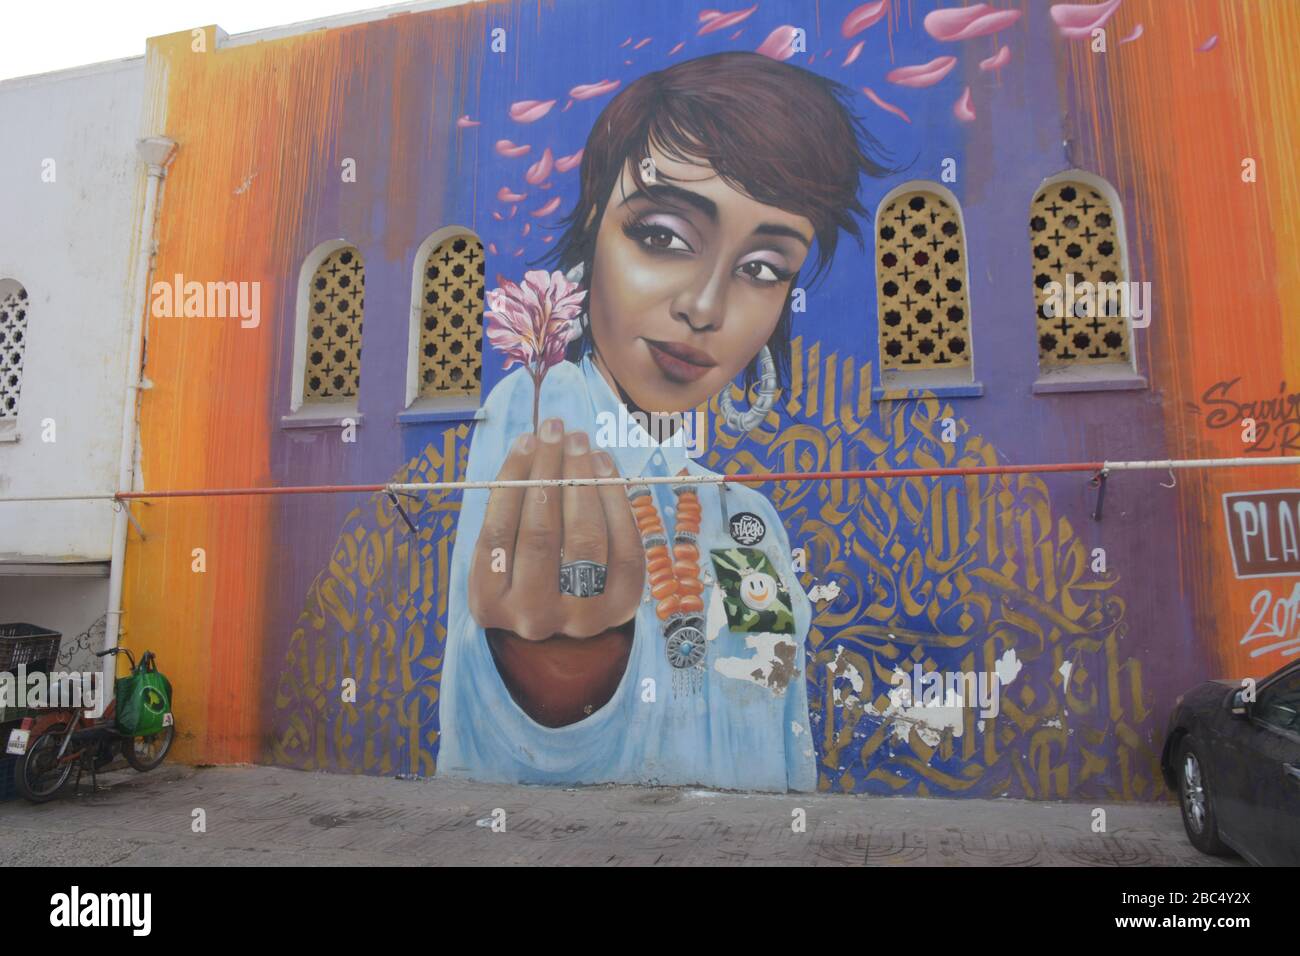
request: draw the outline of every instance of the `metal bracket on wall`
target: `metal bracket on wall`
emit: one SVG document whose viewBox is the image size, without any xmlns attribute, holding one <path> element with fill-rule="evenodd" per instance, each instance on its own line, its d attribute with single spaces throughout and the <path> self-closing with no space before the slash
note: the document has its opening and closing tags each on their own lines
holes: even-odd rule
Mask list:
<svg viewBox="0 0 1300 956">
<path fill-rule="evenodd" d="M 113 507 L 124 511 L 130 523 L 134 527 L 142 541 L 148 540 L 141 526 L 134 517 L 132 513 L 128 501 L 116 500 Z M 149 502 L 141 501 L 141 504 L 148 506 Z"/>
<path fill-rule="evenodd" d="M 396 493 L 390 490 L 386 494 L 391 504 L 401 517 L 412 534 L 417 534 L 418 530 L 405 510 L 399 501 Z"/>
<path fill-rule="evenodd" d="M 1095 508 L 1092 514 L 1092 519 L 1099 522 L 1102 518 L 1102 513 L 1106 486 L 1106 482 L 1109 473 L 1107 469 L 1103 468 L 1094 475 L 1090 483 L 1098 488 Z"/>
</svg>

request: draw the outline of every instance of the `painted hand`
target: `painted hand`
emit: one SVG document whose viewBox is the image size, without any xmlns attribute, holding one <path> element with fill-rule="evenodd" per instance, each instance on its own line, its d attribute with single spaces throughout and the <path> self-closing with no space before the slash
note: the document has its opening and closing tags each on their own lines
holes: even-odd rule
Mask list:
<svg viewBox="0 0 1300 956">
<path fill-rule="evenodd" d="M 469 575 L 469 608 L 476 621 L 486 629 L 502 629 L 529 641 L 542 641 L 557 635 L 586 639 L 626 624 L 635 614 L 644 587 L 645 557 L 624 487 L 611 485 L 552 488 L 495 488 L 491 492 Z M 618 475 L 612 459 L 606 451 L 592 451 L 587 433 L 579 431 L 566 434 L 560 418 L 543 422 L 539 439 L 527 433 L 516 440 L 496 479 L 501 480 L 606 477 Z M 608 566 L 603 594 L 578 598 L 559 592 L 561 554 L 564 562 L 591 561 Z"/>
</svg>

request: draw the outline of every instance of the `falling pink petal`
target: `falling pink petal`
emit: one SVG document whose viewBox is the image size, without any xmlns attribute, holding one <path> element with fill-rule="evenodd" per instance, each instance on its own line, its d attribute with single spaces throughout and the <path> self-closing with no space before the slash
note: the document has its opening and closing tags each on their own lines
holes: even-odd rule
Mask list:
<svg viewBox="0 0 1300 956">
<path fill-rule="evenodd" d="M 537 187 L 540 189 L 545 190 L 552 188 L 552 183 L 548 181 L 541 184 Z"/>
<path fill-rule="evenodd" d="M 633 46 L 633 50 L 638 50 L 642 48 L 653 41 L 651 37 L 646 37 L 637 43 Z"/>
<path fill-rule="evenodd" d="M 1003 45 L 994 55 L 986 59 L 980 61 L 979 65 L 980 71 L 992 71 L 999 70 L 1005 66 L 1010 62 L 1011 56 L 1009 46 Z"/>
<path fill-rule="evenodd" d="M 812 64 L 814 62 L 816 54 L 815 53 L 810 55 L 807 61 L 808 64 Z"/>
<path fill-rule="evenodd" d="M 597 83 L 577 85 L 569 91 L 569 95 L 575 100 L 585 100 L 606 94 L 618 88 L 622 82 L 618 80 L 603 80 Z"/>
<path fill-rule="evenodd" d="M 1050 9 L 1051 16 L 1063 36 L 1069 39 L 1090 38 L 1092 30 L 1102 27 L 1119 6 L 1122 0 L 1107 0 L 1107 2 L 1092 4 L 1055 4 Z"/>
<path fill-rule="evenodd" d="M 1120 45 L 1130 42 L 1135 41 L 1143 35 L 1144 29 L 1143 24 L 1140 23 L 1135 26 L 1133 32 L 1119 41 Z"/>
<path fill-rule="evenodd" d="M 778 27 L 770 33 L 765 41 L 755 51 L 760 54 L 779 61 L 788 60 L 794 53 L 792 46 L 794 40 L 799 34 L 798 28 L 790 25 L 783 25 Z"/>
<path fill-rule="evenodd" d="M 716 15 L 708 17 L 698 31 L 696 35 L 703 35 L 725 29 L 743 21 L 749 17 L 759 8 L 756 4 L 747 9 L 735 11 L 728 13 L 719 13 L 715 11 L 705 11 Z"/>
<path fill-rule="evenodd" d="M 528 145 L 516 145 L 512 141 L 505 139 L 497 141 L 495 145 L 496 152 L 501 155 L 512 158 L 522 156 L 529 152 L 532 146 Z"/>
<path fill-rule="evenodd" d="M 872 102 L 877 106 L 899 117 L 909 124 L 911 123 L 909 116 L 900 108 L 882 99 L 869 88 L 863 87 L 863 92 L 868 98 Z"/>
<path fill-rule="evenodd" d="M 1216 34 L 1210 37 L 1202 44 L 1196 48 L 1196 52 L 1208 52 L 1213 49 L 1214 49 L 1218 42 L 1219 36 Z"/>
<path fill-rule="evenodd" d="M 974 120 L 976 116 L 972 101 L 970 88 L 967 87 L 960 98 L 955 103 L 953 109 L 954 114 L 957 119 L 963 122 L 970 122 Z"/>
<path fill-rule="evenodd" d="M 865 41 L 858 41 L 852 48 L 841 65 L 846 66 L 850 65 L 858 59 L 863 50 L 865 45 Z"/>
<path fill-rule="evenodd" d="M 720 11 L 710 9 L 701 11 L 698 15 L 698 21 L 702 23 L 707 22 L 722 15 Z"/>
<path fill-rule="evenodd" d="M 511 119 L 520 123 L 532 123 L 544 117 L 551 109 L 557 101 L 552 99 L 547 101 L 527 100 L 517 101 L 510 106 L 509 113 Z"/>
<path fill-rule="evenodd" d="M 573 154 L 556 159 L 554 167 L 557 172 L 563 173 L 571 170 L 579 165 L 584 151 L 580 150 Z"/>
<path fill-rule="evenodd" d="M 542 238 L 543 244 L 549 244 L 554 240 L 554 236 L 549 235 Z"/>
<path fill-rule="evenodd" d="M 671 56 L 681 51 L 685 45 L 684 41 L 677 44 L 669 50 L 668 55 Z"/>
<path fill-rule="evenodd" d="M 624 60 L 624 65 L 628 65 L 628 66 L 632 65 L 633 60 L 632 62 L 629 58 L 629 60 Z"/>
<path fill-rule="evenodd" d="M 917 88 L 929 87 L 939 82 L 955 67 L 958 58 L 951 56 L 942 56 L 923 64 L 901 67 L 888 72 L 885 78 L 888 82 L 899 85 Z"/>
<path fill-rule="evenodd" d="M 536 185 L 546 180 L 551 173 L 554 163 L 554 158 L 551 150 L 548 146 L 544 151 L 540 159 L 530 167 L 525 174 L 525 180 L 531 185 Z M 517 200 L 512 199 L 506 201 L 517 201 L 522 200 L 522 196 Z"/>
<path fill-rule="evenodd" d="M 509 187 L 503 186 L 499 190 L 495 198 L 504 203 L 516 203 L 526 199 L 526 194 L 515 193 Z"/>
<path fill-rule="evenodd" d="M 555 212 L 560 207 L 562 199 L 558 195 L 537 209 L 528 214 L 535 218 L 539 218 L 547 216 Z"/>
<path fill-rule="evenodd" d="M 467 114 L 458 118 L 456 125 L 459 128 L 470 128 L 478 126 L 482 124 L 478 121 L 472 120 Z"/>
<path fill-rule="evenodd" d="M 521 247 L 515 251 L 512 255 L 512 257 L 518 257 L 522 255 L 525 250 Z"/>
<path fill-rule="evenodd" d="M 499 253 L 495 243 L 490 242 L 488 245 L 489 252 L 495 255 Z"/>
<path fill-rule="evenodd" d="M 517 212 L 518 206 L 516 205 L 512 205 L 507 219 L 513 219 Z"/>
<path fill-rule="evenodd" d="M 630 35 L 629 37 L 619 45 L 620 49 L 627 47 L 631 43 L 632 39 Z"/>
<path fill-rule="evenodd" d="M 888 14 L 889 5 L 888 0 L 876 0 L 876 2 L 865 3 L 851 11 L 846 17 L 841 26 L 841 33 L 844 38 L 849 39 L 878 22 Z"/>
<path fill-rule="evenodd" d="M 923 22 L 926 32 L 936 39 L 942 41 L 960 41 L 997 32 L 1010 26 L 1021 17 L 1020 10 L 995 10 L 984 2 L 967 7 L 950 8 L 933 11 L 925 17 Z"/>
<path fill-rule="evenodd" d="M 740 30 L 738 30 L 729 37 L 730 40 L 735 40 L 739 38 L 742 34 L 744 32 L 743 28 Z"/>
<path fill-rule="evenodd" d="M 568 99 L 565 105 L 562 109 L 562 112 L 566 112 L 572 107 L 574 103 L 574 99 Z"/>
<path fill-rule="evenodd" d="M 498 211 L 493 211 L 492 214 L 493 219 L 500 221 L 504 221 L 504 217 Z"/>
<path fill-rule="evenodd" d="M 531 229 L 531 223 L 525 223 L 521 231 L 521 237 L 526 237 L 530 233 Z"/>
<path fill-rule="evenodd" d="M 832 53 L 832 49 L 827 49 L 823 55 L 824 59 L 828 59 Z"/>
</svg>

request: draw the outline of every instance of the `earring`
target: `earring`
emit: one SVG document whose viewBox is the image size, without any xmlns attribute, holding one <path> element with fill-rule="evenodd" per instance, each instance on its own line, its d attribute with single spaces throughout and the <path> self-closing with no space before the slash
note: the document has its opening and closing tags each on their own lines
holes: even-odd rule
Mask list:
<svg viewBox="0 0 1300 956">
<path fill-rule="evenodd" d="M 757 397 L 749 409 L 742 413 L 735 408 L 729 393 L 730 386 L 724 387 L 718 399 L 725 426 L 741 434 L 746 434 L 762 423 L 774 405 L 777 391 L 777 383 L 775 365 L 769 348 L 765 345 L 759 355 L 760 367 L 760 379 Z"/>
</svg>

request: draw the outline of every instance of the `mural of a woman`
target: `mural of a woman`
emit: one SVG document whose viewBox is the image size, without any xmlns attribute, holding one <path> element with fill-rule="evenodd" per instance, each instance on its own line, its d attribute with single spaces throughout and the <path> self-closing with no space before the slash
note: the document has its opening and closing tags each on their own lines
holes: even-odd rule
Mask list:
<svg viewBox="0 0 1300 956">
<path fill-rule="evenodd" d="M 788 537 L 770 503 L 756 491 L 736 485 L 564 487 L 562 493 L 503 488 L 465 493 L 453 556 L 446 656 L 442 674 L 440 773 L 514 782 L 643 782 L 773 790 L 812 790 L 816 782 L 805 682 L 805 642 L 812 610 L 791 566 Z M 706 474 L 678 440 L 658 444 L 648 435 L 597 448 L 598 422 L 625 409 L 645 413 L 689 412 L 742 378 L 759 386 L 755 413 L 730 415 L 731 427 L 754 427 L 788 370 L 792 296 L 809 257 L 816 257 L 809 282 L 831 262 L 841 231 L 861 241 L 859 177 L 887 172 L 870 157 L 879 147 L 848 108 L 845 89 L 810 72 L 753 53 L 724 53 L 689 61 L 635 80 L 608 105 L 592 128 L 582 157 L 580 196 L 556 251 L 559 269 L 581 278 L 586 308 L 580 337 L 547 376 L 539 398 L 540 428 L 533 434 L 533 382 L 521 368 L 493 388 L 469 450 L 468 480 Z"/>
</svg>

